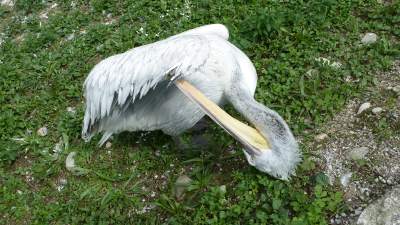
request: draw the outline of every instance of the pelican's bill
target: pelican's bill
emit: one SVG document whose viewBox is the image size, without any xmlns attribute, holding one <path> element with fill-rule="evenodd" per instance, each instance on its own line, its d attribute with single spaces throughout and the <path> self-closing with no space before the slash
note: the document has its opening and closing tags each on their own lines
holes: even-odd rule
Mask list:
<svg viewBox="0 0 400 225">
<path fill-rule="evenodd" d="M 210 100 L 200 91 L 188 82 L 182 79 L 175 82 L 176 86 L 190 99 L 198 104 L 211 119 L 227 131 L 231 135 L 244 145 L 248 149 L 246 150 L 251 150 L 254 155 L 261 151 L 270 149 L 270 146 L 266 138 L 261 135 L 259 131 L 253 128 L 234 118 L 227 113 L 216 104 Z"/>
</svg>

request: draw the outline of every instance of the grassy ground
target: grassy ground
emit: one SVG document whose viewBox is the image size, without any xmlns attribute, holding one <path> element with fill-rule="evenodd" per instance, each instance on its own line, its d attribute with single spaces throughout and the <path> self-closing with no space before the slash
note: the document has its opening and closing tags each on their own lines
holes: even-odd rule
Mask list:
<svg viewBox="0 0 400 225">
<path fill-rule="evenodd" d="M 81 1 L 36 1 L 20 0 L 12 7 L 0 5 L 0 128 L 0 224 L 144 224 L 149 223 L 192 224 L 327 224 L 329 217 L 346 209 L 340 193 L 327 185 L 326 178 L 309 158 L 308 146 L 313 130 L 321 125 L 348 100 L 373 83 L 372 73 L 390 68 L 392 59 L 399 56 L 399 30 L 394 28 L 399 24 L 400 2 L 382 4 L 375 1 L 340 0 L 306 1 L 255 1 L 227 0 L 215 2 L 206 0 L 196 1 L 107 1 L 103 0 Z M 247 53 L 255 64 L 259 75 L 257 99 L 279 112 L 303 141 L 304 160 L 291 182 L 278 181 L 247 166 L 238 144 L 215 125 L 207 129 L 212 145 L 209 149 L 184 152 L 177 150 L 171 138 L 159 132 L 145 133 L 124 133 L 115 137 L 110 148 L 96 148 L 96 140 L 86 144 L 79 138 L 83 113 L 82 82 L 92 67 L 103 58 L 206 23 L 223 23 L 230 29 L 232 41 Z M 174 192 L 175 179 L 184 174 L 193 180 L 184 196 L 177 199 Z M 82 169 L 80 174 L 72 174 L 65 169 L 65 157 L 72 151 L 77 152 L 76 163 Z M 375 32 L 380 37 L 376 43 L 366 46 L 360 44 L 360 35 L 366 32 Z M 316 61 L 320 56 L 342 64 L 339 69 Z M 48 129 L 48 136 L 41 137 L 35 132 L 45 125 Z M 76 112 L 68 111 L 66 107 L 74 107 Z M 360 80 L 346 83 L 347 79 Z"/>
</svg>

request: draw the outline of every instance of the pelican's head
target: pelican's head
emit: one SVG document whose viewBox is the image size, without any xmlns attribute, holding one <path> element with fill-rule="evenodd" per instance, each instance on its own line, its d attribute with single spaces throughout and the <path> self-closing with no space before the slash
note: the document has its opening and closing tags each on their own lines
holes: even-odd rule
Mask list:
<svg viewBox="0 0 400 225">
<path fill-rule="evenodd" d="M 249 147 L 245 146 L 243 150 L 245 156 L 249 164 L 253 166 L 260 171 L 268 174 L 276 178 L 284 180 L 288 180 L 291 175 L 293 175 L 297 164 L 301 161 L 297 143 L 295 141 L 290 143 L 290 145 L 281 146 L 263 147 L 265 148 Z"/>
<path fill-rule="evenodd" d="M 239 104 L 244 104 L 245 107 L 252 108 L 247 113 L 243 113 L 255 128 L 249 126 L 233 118 L 229 118 L 229 121 L 224 121 L 226 125 L 224 127 L 232 136 L 242 144 L 244 148 L 243 151 L 249 164 L 255 167 L 260 171 L 267 173 L 276 178 L 284 180 L 288 180 L 290 176 L 294 174 L 296 167 L 301 160 L 301 154 L 297 142 L 287 124 L 278 113 L 257 102 L 249 100 L 251 103 L 242 103 L 243 101 Z M 243 109 L 239 105 L 238 109 Z"/>
<path fill-rule="evenodd" d="M 249 126 L 234 118 L 228 114 L 217 105 L 208 99 L 198 90 L 187 82 L 179 79 L 176 84 L 183 92 L 187 96 L 199 105 L 207 115 L 244 146 L 244 153 L 249 164 L 255 167 L 259 170 L 280 179 L 287 180 L 294 172 L 296 166 L 300 161 L 300 154 L 297 143 L 284 120 L 275 112 L 265 107 L 259 110 L 259 114 L 256 113 L 253 120 L 253 124 L 256 125 L 257 129 Z"/>
</svg>

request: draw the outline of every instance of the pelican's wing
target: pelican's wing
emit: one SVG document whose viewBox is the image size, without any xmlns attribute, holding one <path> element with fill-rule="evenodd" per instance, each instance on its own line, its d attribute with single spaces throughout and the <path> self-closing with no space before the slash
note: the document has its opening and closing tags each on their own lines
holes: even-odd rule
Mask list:
<svg viewBox="0 0 400 225">
<path fill-rule="evenodd" d="M 187 35 L 215 35 L 226 40 L 230 39 L 229 38 L 229 32 L 227 28 L 224 25 L 220 24 L 209 24 L 211 25 L 206 25 L 196 28 L 183 32 L 172 37 Z"/>
<path fill-rule="evenodd" d="M 85 140 L 89 140 L 97 130 L 93 128 L 95 124 L 112 113 L 116 106 L 120 111 L 123 106 L 133 102 L 146 94 L 150 89 L 155 87 L 159 82 L 168 79 L 167 74 L 173 71 L 173 76 L 183 76 L 186 74 L 190 74 L 200 69 L 205 64 L 209 54 L 209 50 L 208 39 L 201 35 L 183 35 L 170 38 L 151 44 L 135 48 L 124 53 L 112 56 L 98 63 L 89 74 L 84 84 L 86 103 L 86 112 L 85 112 L 82 136 Z"/>
</svg>

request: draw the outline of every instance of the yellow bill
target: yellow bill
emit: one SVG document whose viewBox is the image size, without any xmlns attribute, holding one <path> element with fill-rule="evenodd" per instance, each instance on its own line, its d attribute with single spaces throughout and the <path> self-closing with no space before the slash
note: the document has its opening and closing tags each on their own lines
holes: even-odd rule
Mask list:
<svg viewBox="0 0 400 225">
<path fill-rule="evenodd" d="M 270 146 L 266 138 L 261 135 L 259 131 L 249 126 L 234 118 L 227 113 L 216 104 L 210 100 L 202 93 L 196 88 L 188 82 L 184 80 L 177 80 L 175 83 L 178 88 L 188 97 L 198 104 L 213 121 L 217 123 L 246 147 L 250 150 L 255 154 L 260 151 L 270 149 Z"/>
</svg>

